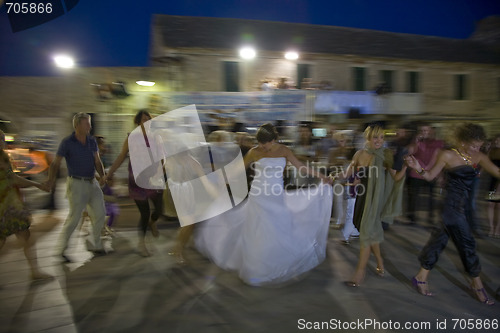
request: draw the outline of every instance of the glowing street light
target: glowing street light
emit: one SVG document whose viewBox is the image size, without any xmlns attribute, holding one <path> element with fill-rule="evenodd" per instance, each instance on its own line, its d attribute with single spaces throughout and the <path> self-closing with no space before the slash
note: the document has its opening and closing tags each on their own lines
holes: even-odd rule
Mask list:
<svg viewBox="0 0 500 333">
<path fill-rule="evenodd" d="M 242 58 L 247 59 L 251 59 L 255 58 L 256 54 L 256 50 L 250 47 L 245 47 L 241 49 L 239 53 Z"/>
<path fill-rule="evenodd" d="M 151 81 L 150 81 L 138 80 L 140 81 L 136 81 L 136 84 L 143 86 L 147 86 L 150 87 L 155 85 L 155 82 Z"/>
<path fill-rule="evenodd" d="M 64 68 L 73 68 L 74 66 L 74 61 L 71 57 L 64 55 L 58 55 L 53 57 L 53 59 L 57 67 Z"/>
<path fill-rule="evenodd" d="M 293 51 L 290 51 L 285 53 L 285 58 L 289 60 L 295 60 L 299 58 L 299 57 L 298 53 Z"/>
</svg>

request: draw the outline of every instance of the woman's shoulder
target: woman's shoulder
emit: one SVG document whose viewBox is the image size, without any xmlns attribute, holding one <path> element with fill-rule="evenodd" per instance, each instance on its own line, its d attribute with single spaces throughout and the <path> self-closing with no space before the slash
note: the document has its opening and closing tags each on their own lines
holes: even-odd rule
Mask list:
<svg viewBox="0 0 500 333">
<path fill-rule="evenodd" d="M 444 149 L 440 151 L 439 156 L 441 156 L 441 158 L 446 158 L 444 159 L 452 158 L 456 157 L 458 154 L 454 151 L 451 149 Z"/>
<path fill-rule="evenodd" d="M 370 154 L 364 149 L 360 149 L 356 151 L 353 156 L 353 160 L 356 159 L 358 159 L 363 156 L 368 155 Z"/>
<path fill-rule="evenodd" d="M 283 144 L 279 143 L 277 143 L 277 150 L 286 151 L 292 152 L 290 151 L 292 151 L 289 147 Z"/>
</svg>

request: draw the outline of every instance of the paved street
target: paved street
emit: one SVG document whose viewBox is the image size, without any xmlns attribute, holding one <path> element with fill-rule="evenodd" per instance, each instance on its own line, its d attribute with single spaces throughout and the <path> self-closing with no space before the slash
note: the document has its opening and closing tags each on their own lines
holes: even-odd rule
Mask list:
<svg viewBox="0 0 500 333">
<path fill-rule="evenodd" d="M 450 243 L 430 276 L 430 286 L 436 297 L 422 297 L 412 288 L 410 279 L 418 269 L 417 254 L 428 238 L 431 225 L 420 223 L 414 227 L 402 222 L 393 225 L 386 233 L 386 241 L 381 245 L 385 259 L 386 276 L 382 278 L 375 274 L 376 261 L 372 258 L 364 283 L 360 288 L 348 288 L 342 283 L 349 278 L 354 269 L 358 256 L 359 244 L 356 240 L 347 246 L 340 243 L 340 231 L 331 227 L 327 259 L 300 281 L 280 288 L 257 288 L 244 285 L 234 273 L 222 271 L 190 247 L 187 252 L 188 265 L 180 266 L 167 254 L 174 241 L 176 230 L 173 223 L 162 220 L 159 224 L 160 238 L 154 238 L 148 234 L 148 245 L 154 255 L 145 259 L 136 253 L 138 214 L 134 206 L 125 202 L 115 229 L 115 237 L 105 241 L 106 247 L 115 251 L 107 256 L 94 258 L 85 248 L 85 226 L 73 235 L 68 253 L 75 262 L 63 265 L 54 255 L 54 245 L 67 212 L 64 205 L 52 215 L 36 209 L 32 229 L 41 268 L 55 278 L 34 283 L 30 279 L 28 265 L 14 236 L 9 238 L 0 253 L 0 332 L 281 332 L 312 331 L 383 332 L 403 331 L 456 332 L 493 331 L 494 324 L 500 325 L 500 240 L 486 237 L 478 240 L 478 250 L 483 268 L 482 277 L 489 295 L 494 297 L 498 304 L 488 307 L 473 298 L 454 245 Z M 486 221 L 481 217 L 481 231 L 486 232 Z M 478 212 L 485 213 L 485 204 L 480 202 Z M 491 327 L 487 330 L 475 329 L 480 327 Z M 407 324 L 412 329 L 402 330 Z"/>
</svg>

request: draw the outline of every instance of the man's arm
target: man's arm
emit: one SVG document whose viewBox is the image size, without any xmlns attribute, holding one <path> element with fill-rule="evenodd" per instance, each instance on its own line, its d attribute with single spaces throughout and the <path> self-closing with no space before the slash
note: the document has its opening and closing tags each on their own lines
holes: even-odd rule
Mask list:
<svg viewBox="0 0 500 333">
<path fill-rule="evenodd" d="M 47 186 L 52 189 L 55 183 L 56 177 L 60 168 L 60 165 L 62 160 L 62 156 L 58 155 L 57 154 L 55 158 L 52 162 L 50 166 L 49 171 L 48 179 L 46 182 Z"/>
<path fill-rule="evenodd" d="M 100 181 L 99 181 L 101 185 L 104 185 L 106 179 L 104 178 L 105 174 L 103 165 L 98 152 L 95 152 L 94 154 L 94 158 L 95 168 L 100 177 Z"/>
</svg>

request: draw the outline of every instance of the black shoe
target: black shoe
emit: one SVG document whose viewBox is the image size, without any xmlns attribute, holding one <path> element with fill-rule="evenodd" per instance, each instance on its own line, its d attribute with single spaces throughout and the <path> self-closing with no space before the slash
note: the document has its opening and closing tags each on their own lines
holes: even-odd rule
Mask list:
<svg viewBox="0 0 500 333">
<path fill-rule="evenodd" d="M 416 224 L 416 221 L 414 216 L 410 215 L 408 215 L 407 218 L 409 222 L 410 225 L 412 225 Z"/>
<path fill-rule="evenodd" d="M 61 254 L 61 258 L 63 263 L 70 263 L 72 262 L 70 258 L 64 254 Z"/>
</svg>

